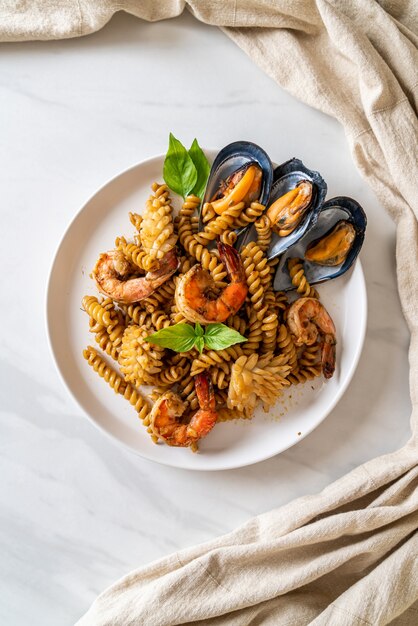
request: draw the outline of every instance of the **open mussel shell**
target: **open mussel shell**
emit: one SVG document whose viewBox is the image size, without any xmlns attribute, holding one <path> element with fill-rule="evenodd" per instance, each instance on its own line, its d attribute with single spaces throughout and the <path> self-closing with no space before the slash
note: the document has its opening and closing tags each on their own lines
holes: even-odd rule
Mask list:
<svg viewBox="0 0 418 626">
<path fill-rule="evenodd" d="M 262 177 L 260 193 L 258 200 L 261 204 L 266 204 L 270 195 L 273 177 L 273 168 L 269 157 L 265 151 L 260 147 L 253 143 L 245 141 L 237 141 L 228 145 L 221 150 L 216 157 L 212 165 L 203 199 L 202 206 L 214 197 L 223 183 L 236 172 L 241 169 L 253 164 L 259 167 L 262 172 Z M 199 230 L 203 230 L 203 225 L 199 214 Z"/>
<path fill-rule="evenodd" d="M 363 244 L 367 222 L 365 213 L 361 206 L 354 200 L 347 197 L 341 196 L 329 200 L 320 208 L 315 225 L 293 246 L 287 250 L 280 260 L 274 280 L 274 290 L 279 291 L 288 291 L 293 289 L 287 265 L 288 259 L 297 257 L 303 260 L 306 278 L 310 284 L 317 284 L 341 276 L 350 269 L 357 257 Z M 339 265 L 331 266 L 320 265 L 305 259 L 305 253 L 311 243 L 324 237 L 342 220 L 350 223 L 355 228 L 355 238 L 343 262 Z"/>
<path fill-rule="evenodd" d="M 283 254 L 287 249 L 295 244 L 316 222 L 317 217 L 327 192 L 327 185 L 319 172 L 308 169 L 301 160 L 294 158 L 275 168 L 273 175 L 273 182 L 268 203 L 268 207 L 291 190 L 295 188 L 303 181 L 310 181 L 312 184 L 312 198 L 300 222 L 296 227 L 289 235 L 280 237 L 275 233 L 273 233 L 271 244 L 267 252 L 267 257 L 271 259 Z"/>
</svg>

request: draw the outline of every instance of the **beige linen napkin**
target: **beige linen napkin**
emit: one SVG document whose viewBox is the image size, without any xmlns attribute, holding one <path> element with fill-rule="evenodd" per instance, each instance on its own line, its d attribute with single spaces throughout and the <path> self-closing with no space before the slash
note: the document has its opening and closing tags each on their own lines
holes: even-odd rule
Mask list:
<svg viewBox="0 0 418 626">
<path fill-rule="evenodd" d="M 418 167 L 417 163 L 418 3 L 414 0 L 383 1 L 365 0 L 237 0 L 233 2 L 190 0 L 187 7 L 199 20 L 219 26 L 281 85 L 303 101 L 337 118 L 343 124 L 355 163 L 397 225 L 397 267 L 399 291 L 404 314 L 411 332 L 410 359 L 410 384 L 413 409 L 411 421 L 412 437 L 403 449 L 368 462 L 314 496 L 305 497 L 256 518 L 230 534 L 170 556 L 131 573 L 100 595 L 78 626 L 138 624 L 152 626 L 199 623 L 210 625 L 287 625 L 418 624 L 418 447 L 417 443 L 418 403 Z M 7 0 L 0 5 L 0 40 L 47 39 L 78 36 L 99 29 L 120 9 L 149 21 L 177 16 L 187 3 L 175 0 L 160 2 L 146 1 L 42 0 L 14 2 Z"/>
</svg>

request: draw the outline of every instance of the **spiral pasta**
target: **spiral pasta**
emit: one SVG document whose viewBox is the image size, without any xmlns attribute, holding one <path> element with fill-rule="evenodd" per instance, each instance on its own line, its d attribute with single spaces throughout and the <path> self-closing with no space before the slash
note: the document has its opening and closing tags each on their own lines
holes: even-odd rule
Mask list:
<svg viewBox="0 0 418 626">
<path fill-rule="evenodd" d="M 233 230 L 226 230 L 220 235 L 220 239 L 222 243 L 227 244 L 233 246 L 235 243 L 237 239 L 237 233 Z"/>
<path fill-rule="evenodd" d="M 110 338 L 106 328 L 102 326 L 95 334 L 95 340 L 103 351 L 110 356 L 116 361 L 118 360 L 119 350 L 120 348 L 114 344 Z"/>
<path fill-rule="evenodd" d="M 258 202 L 252 202 L 249 207 L 245 208 L 237 217 L 234 222 L 234 227 L 244 227 L 260 218 L 266 207 Z"/>
<path fill-rule="evenodd" d="M 261 282 L 265 290 L 268 289 L 271 281 L 270 268 L 268 261 L 264 253 L 256 242 L 251 242 L 247 244 L 242 253 L 246 257 L 251 258 L 254 264 L 255 269 L 258 273 L 260 277 Z"/>
<path fill-rule="evenodd" d="M 186 273 L 190 270 L 192 266 L 196 264 L 197 260 L 192 257 L 185 256 L 181 257 L 180 262 L 179 273 L 182 274 Z M 174 290 L 175 288 L 175 284 L 176 278 L 175 276 L 173 280 L 174 284 Z"/>
<path fill-rule="evenodd" d="M 206 224 L 216 217 L 217 215 L 214 209 L 210 203 L 205 203 L 202 208 L 202 213 L 201 215 L 203 224 Z"/>
<path fill-rule="evenodd" d="M 190 360 L 188 357 L 188 353 L 173 353 L 171 357 L 170 355 L 167 360 L 167 364 L 172 365 L 176 365 L 180 366 L 184 369 L 187 367 L 191 368 L 190 367 Z"/>
<path fill-rule="evenodd" d="M 224 389 L 228 387 L 229 383 L 230 371 L 230 367 L 224 367 L 228 364 L 223 363 L 218 367 L 212 367 L 208 370 L 213 384 L 219 389 Z"/>
<path fill-rule="evenodd" d="M 260 315 L 258 315 L 256 311 L 252 310 L 250 313 L 248 325 L 248 330 L 246 335 L 247 341 L 242 345 L 242 349 L 245 355 L 250 355 L 258 350 L 263 338 L 262 328 L 264 316 L 267 310 L 267 307 L 261 310 Z"/>
<path fill-rule="evenodd" d="M 293 286 L 295 287 L 298 293 L 302 295 L 302 297 L 308 297 L 319 298 L 318 292 L 310 285 L 306 278 L 303 266 L 302 260 L 298 258 L 293 258 L 288 260 L 288 266 L 289 272 Z"/>
<path fill-rule="evenodd" d="M 195 235 L 193 235 L 190 219 L 185 217 L 180 219 L 179 226 L 179 239 L 181 244 L 187 253 L 198 261 L 204 269 L 210 272 L 215 281 L 222 281 L 227 275 L 223 264 L 214 253 L 210 252 L 206 247 L 206 246 L 200 243 Z"/>
<path fill-rule="evenodd" d="M 312 379 L 321 375 L 321 364 L 315 364 L 317 365 L 308 366 L 298 369 L 294 371 L 289 374 L 287 379 L 290 384 L 298 385 L 299 384 L 304 383 Z"/>
<path fill-rule="evenodd" d="M 185 199 L 179 212 L 179 218 L 184 217 L 192 217 L 200 206 L 200 200 L 197 196 L 193 195 L 188 195 Z"/>
<path fill-rule="evenodd" d="M 119 347 L 122 342 L 122 338 L 125 331 L 125 324 L 121 323 L 119 321 L 107 327 L 107 331 L 109 335 L 109 338 L 113 346 Z"/>
<path fill-rule="evenodd" d="M 134 388 L 131 384 L 127 383 L 123 396 L 132 405 L 145 426 L 149 426 L 150 422 L 149 418 L 151 409 L 146 399 L 142 396 L 138 390 Z M 153 441 L 155 442 L 159 439 L 154 436 L 150 430 L 148 430 Z"/>
<path fill-rule="evenodd" d="M 316 343 L 312 345 L 305 345 L 298 359 L 298 368 L 302 369 L 305 367 L 310 367 L 318 364 L 319 359 L 320 355 L 320 345 Z"/>
<path fill-rule="evenodd" d="M 247 323 L 245 319 L 236 314 L 236 315 L 231 316 L 227 319 L 226 324 L 226 325 L 240 333 L 240 334 L 244 336 L 247 328 Z"/>
<path fill-rule="evenodd" d="M 119 305 L 122 307 L 130 321 L 137 325 L 142 326 L 151 327 L 150 313 L 143 309 L 141 304 L 136 305 L 132 304 L 133 305 Z"/>
<path fill-rule="evenodd" d="M 271 287 L 268 287 L 265 292 L 264 295 L 264 302 L 266 306 L 270 309 L 276 310 L 278 308 L 277 305 L 275 295 Z"/>
<path fill-rule="evenodd" d="M 92 346 L 88 346 L 83 352 L 84 357 L 92 368 L 97 372 L 99 376 L 103 378 L 116 393 L 120 393 L 123 395 L 126 387 L 126 383 L 120 375 L 108 365 Z"/>
<path fill-rule="evenodd" d="M 161 371 L 153 378 L 153 382 L 162 387 L 170 387 L 180 381 L 184 376 L 184 369 L 180 366 L 172 365 L 172 366 Z"/>
<path fill-rule="evenodd" d="M 281 311 L 283 313 L 288 307 L 288 299 L 287 294 L 283 291 L 274 292 L 276 304 L 277 309 Z"/>
<path fill-rule="evenodd" d="M 183 400 L 187 402 L 191 410 L 196 410 L 199 405 L 195 388 L 194 376 L 189 375 L 180 382 L 179 390 L 179 394 Z"/>
<path fill-rule="evenodd" d="M 164 349 L 146 341 L 149 333 L 146 328 L 134 325 L 127 327 L 123 335 L 121 347 L 118 360 L 121 372 L 124 376 L 126 381 L 131 382 L 137 386 L 144 384 L 152 384 L 154 380 L 154 376 L 160 373 L 163 366 Z"/>
<path fill-rule="evenodd" d="M 237 359 L 243 352 L 241 346 L 237 345 L 233 345 L 223 350 L 209 350 L 203 353 L 193 360 L 191 371 L 191 375 L 194 376 L 213 366 L 218 366 L 222 363 Z"/>
<path fill-rule="evenodd" d="M 269 352 L 273 352 L 275 349 L 277 341 L 277 335 L 279 323 L 277 314 L 273 310 L 269 309 L 265 317 L 263 318 L 261 327 L 262 337 L 261 353 Z"/>
<path fill-rule="evenodd" d="M 238 358 L 232 366 L 227 405 L 231 409 L 236 409 L 248 416 L 253 414 L 258 398 L 262 399 L 263 405 L 265 409 L 274 404 L 281 393 L 283 387 L 289 384 L 286 378 L 290 370 L 290 366 L 274 363 L 274 360 L 259 360 L 259 354 L 253 354 L 250 356 L 242 356 Z"/>
<path fill-rule="evenodd" d="M 184 316 L 182 312 L 180 312 L 175 301 L 175 299 L 173 299 L 170 309 L 170 318 L 172 323 L 175 324 L 183 323 L 187 323 L 187 319 Z"/>
<path fill-rule="evenodd" d="M 228 208 L 220 215 L 205 224 L 204 230 L 197 234 L 196 237 L 197 242 L 204 245 L 220 236 L 224 231 L 230 229 L 233 224 L 236 223 L 237 218 L 242 213 L 245 203 L 241 202 Z"/>
<path fill-rule="evenodd" d="M 241 257 L 242 259 L 252 306 L 261 320 L 262 314 L 262 310 L 264 303 L 264 295 L 265 289 L 263 283 L 266 276 L 264 272 L 263 260 L 259 258 L 259 247 L 249 244 L 241 251 Z M 257 267 L 259 265 L 262 275 Z"/>
<path fill-rule="evenodd" d="M 190 219 L 191 226 L 193 235 L 195 235 L 198 233 L 199 227 L 199 218 L 196 216 L 192 216 Z"/>
<path fill-rule="evenodd" d="M 153 270 L 156 266 L 156 261 L 163 258 L 165 254 L 175 246 L 178 236 L 174 233 L 173 212 L 167 185 L 152 184 L 153 193 L 149 198 L 146 204 L 145 212 L 140 227 L 139 233 L 142 247 L 146 254 L 143 260 L 143 265 L 146 270 Z"/>
<path fill-rule="evenodd" d="M 103 309 L 109 313 L 111 321 L 109 327 L 113 326 L 118 320 L 121 324 L 125 322 L 123 312 L 115 309 L 115 306 L 111 298 L 105 298 L 100 302 L 98 302 Z M 93 333 L 97 333 L 104 328 L 108 328 L 95 319 L 89 315 L 89 330 Z"/>
<path fill-rule="evenodd" d="M 91 317 L 89 317 L 89 331 L 93 333 L 97 333 L 103 329 L 106 329 L 106 327 L 101 324 Z"/>
<path fill-rule="evenodd" d="M 272 232 L 271 227 L 272 225 L 270 220 L 267 215 L 262 215 L 254 224 L 257 234 L 257 244 L 260 249 L 264 252 L 266 252 L 270 245 L 272 236 Z"/>
<path fill-rule="evenodd" d="M 115 322 L 112 319 L 111 312 L 104 307 L 102 305 L 95 296 L 84 296 L 82 300 L 82 305 L 87 314 L 97 322 L 103 326 L 107 327 L 112 325 Z"/>
<path fill-rule="evenodd" d="M 140 270 L 145 270 L 144 261 L 147 255 L 143 249 L 134 243 L 128 243 L 124 237 L 118 237 L 115 242 L 116 248 L 123 253 L 126 259 L 132 264 Z"/>
<path fill-rule="evenodd" d="M 157 331 L 167 327 L 171 324 L 169 318 L 164 311 L 158 310 L 151 314 L 150 318 L 152 327 Z"/>
<path fill-rule="evenodd" d="M 281 324 L 278 331 L 277 340 L 277 347 L 281 354 L 286 356 L 287 363 L 291 366 L 292 372 L 297 366 L 297 354 L 295 346 L 291 336 L 285 324 Z"/>
<path fill-rule="evenodd" d="M 174 296 L 175 288 L 175 279 L 171 278 L 160 287 L 160 289 L 141 301 L 138 307 L 150 313 L 152 313 L 159 309 L 160 309 L 172 300 Z"/>
</svg>

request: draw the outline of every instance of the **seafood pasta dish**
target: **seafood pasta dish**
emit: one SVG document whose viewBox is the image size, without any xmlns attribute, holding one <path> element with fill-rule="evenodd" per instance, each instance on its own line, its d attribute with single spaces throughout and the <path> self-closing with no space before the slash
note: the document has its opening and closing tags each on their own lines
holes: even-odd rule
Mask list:
<svg viewBox="0 0 418 626">
<path fill-rule="evenodd" d="M 217 422 L 251 418 L 258 404 L 267 411 L 279 401 L 284 389 L 321 376 L 326 381 L 333 376 L 339 356 L 335 325 L 314 285 L 342 276 L 354 263 L 362 245 L 366 226 L 365 213 L 355 200 L 343 196 L 325 201 L 327 185 L 319 173 L 309 169 L 297 158 L 275 168 L 262 148 L 246 141 L 234 142 L 220 151 L 211 167 L 196 140 L 188 151 L 172 134 L 162 173 L 165 183 L 153 182 L 145 207 L 133 207 L 112 248 L 99 253 L 91 274 L 96 291 L 81 300 L 95 344 L 87 346 L 83 353 L 87 362 L 115 391 L 129 401 L 154 443 L 198 449 L 199 440 L 209 435 Z M 177 195 L 182 197 L 180 210 L 174 212 L 173 205 Z"/>
</svg>

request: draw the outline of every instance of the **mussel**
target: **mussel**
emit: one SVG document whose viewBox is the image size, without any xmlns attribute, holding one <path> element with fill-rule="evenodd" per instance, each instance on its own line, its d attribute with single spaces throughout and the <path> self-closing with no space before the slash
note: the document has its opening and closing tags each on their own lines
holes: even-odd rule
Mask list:
<svg viewBox="0 0 418 626">
<path fill-rule="evenodd" d="M 267 214 L 274 225 L 273 230 L 274 232 L 270 246 L 267 252 L 267 257 L 271 259 L 283 254 L 288 248 L 292 246 L 311 228 L 315 225 L 318 213 L 326 196 L 327 186 L 319 172 L 307 168 L 301 160 L 294 158 L 275 168 L 273 176 L 273 183 L 267 209 Z"/>
<path fill-rule="evenodd" d="M 209 201 L 217 214 L 221 214 L 231 205 L 243 200 L 249 203 L 256 199 L 262 204 L 266 205 L 269 197 L 273 178 L 273 169 L 269 156 L 262 148 L 253 143 L 245 141 L 238 141 L 230 144 L 223 148 L 217 155 L 212 165 L 202 203 L 202 207 Z M 199 230 L 203 230 L 203 223 L 200 218 L 199 225 Z"/>
<path fill-rule="evenodd" d="M 266 213 L 272 224 L 272 230 L 280 237 L 285 237 L 291 234 L 299 224 L 311 204 L 313 191 L 313 186 L 311 181 L 307 180 L 302 180 L 293 188 L 273 202 L 268 208 Z"/>
<path fill-rule="evenodd" d="M 326 234 L 310 243 L 307 248 L 305 254 L 305 260 L 324 266 L 337 266 L 344 262 L 353 244 L 356 234 L 356 230 L 352 224 L 346 220 L 341 220 L 334 226 Z"/>
<path fill-rule="evenodd" d="M 251 162 L 239 168 L 224 180 L 220 181 L 219 187 L 210 201 L 215 212 L 220 215 L 229 207 L 243 201 L 248 205 L 259 198 L 262 184 L 263 174 L 261 167 L 256 163 Z"/>
<path fill-rule="evenodd" d="M 356 259 L 363 244 L 367 222 L 367 218 L 361 206 L 353 199 L 346 197 L 336 197 L 326 202 L 319 208 L 316 223 L 292 246 L 282 255 L 274 280 L 274 289 L 278 291 L 288 291 L 294 289 L 289 275 L 288 266 L 288 259 L 295 258 L 304 259 L 304 269 L 307 280 L 312 285 L 320 283 L 340 276 L 347 272 Z"/>
</svg>

